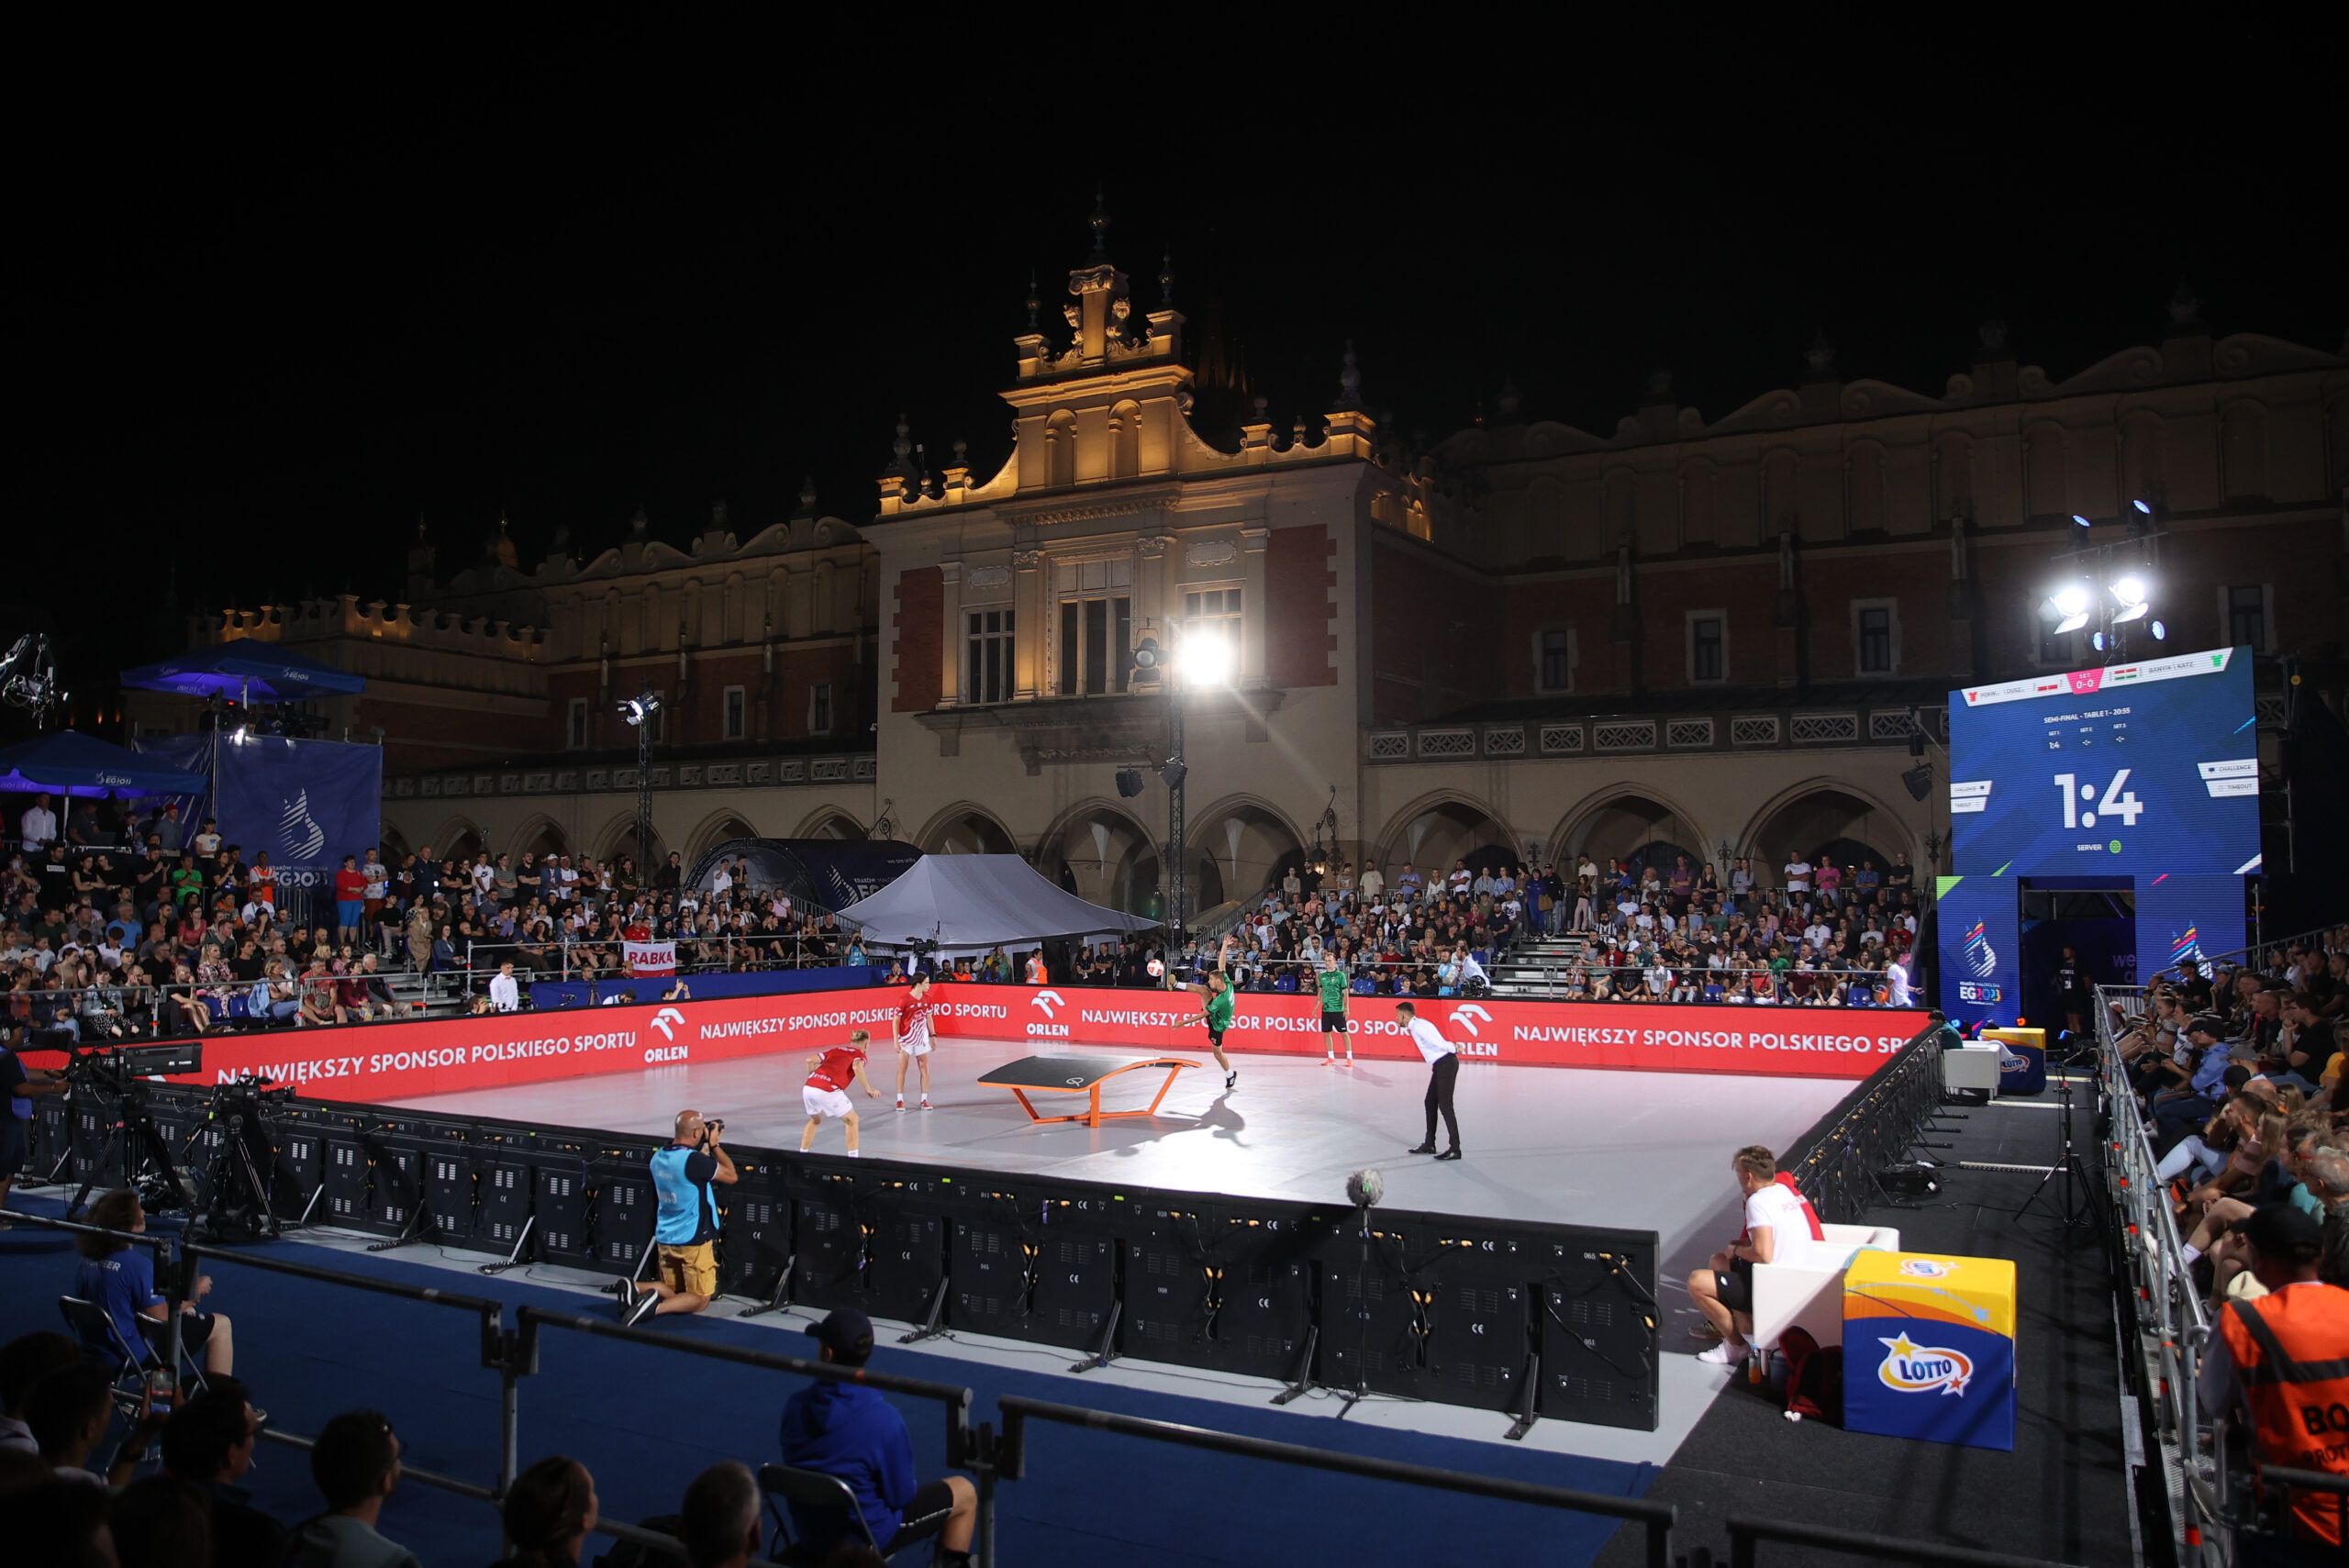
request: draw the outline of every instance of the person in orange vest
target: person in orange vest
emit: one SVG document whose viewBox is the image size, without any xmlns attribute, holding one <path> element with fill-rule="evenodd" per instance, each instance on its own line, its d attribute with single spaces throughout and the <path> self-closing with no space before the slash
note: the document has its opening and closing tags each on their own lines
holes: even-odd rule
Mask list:
<svg viewBox="0 0 2349 1568">
<path fill-rule="evenodd" d="M 2319 1279 L 2323 1231 L 2315 1219 L 2292 1205 L 2278 1203 L 2257 1209 L 2243 1227 L 2252 1257 L 2251 1271 L 2267 1295 L 2226 1302 L 2204 1356 L 2198 1394 L 2205 1412 L 2217 1419 L 2240 1403 L 2255 1431 L 2259 1463 L 2349 1477 L 2349 1291 Z M 2293 1545 L 2339 1548 L 2343 1542 L 2340 1498 L 2328 1493 L 2296 1491 L 2289 1528 Z M 2332 1560 L 2311 1551 L 2307 1561 Z"/>
<path fill-rule="evenodd" d="M 1044 985 L 1050 984 L 1048 969 L 1040 948 L 1029 955 L 1025 969 L 1026 983 L 1032 985 Z"/>
</svg>

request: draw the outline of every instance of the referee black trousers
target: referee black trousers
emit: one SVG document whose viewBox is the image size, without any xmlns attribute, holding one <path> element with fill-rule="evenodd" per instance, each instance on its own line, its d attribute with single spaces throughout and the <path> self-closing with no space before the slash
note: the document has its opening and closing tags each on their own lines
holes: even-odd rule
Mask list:
<svg viewBox="0 0 2349 1568">
<path fill-rule="evenodd" d="M 1440 1111 L 1449 1137 L 1449 1148 L 1456 1149 L 1461 1145 L 1453 1100 L 1454 1089 L 1459 1065 L 1457 1053 L 1446 1053 L 1432 1063 L 1429 1086 L 1425 1095 L 1426 1129 L 1425 1143 L 1434 1144 L 1438 1115 Z"/>
</svg>

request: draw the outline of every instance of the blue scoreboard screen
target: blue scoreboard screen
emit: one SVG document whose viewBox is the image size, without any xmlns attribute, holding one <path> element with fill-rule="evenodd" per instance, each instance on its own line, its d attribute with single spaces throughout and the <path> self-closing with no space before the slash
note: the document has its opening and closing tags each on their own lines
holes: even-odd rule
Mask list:
<svg viewBox="0 0 2349 1568">
<path fill-rule="evenodd" d="M 2223 649 L 1962 689 L 1950 698 L 1951 810 L 1954 869 L 1964 875 L 2039 875 L 2202 873 L 2239 874 L 2259 870 L 2258 779 L 2250 651 Z"/>
</svg>

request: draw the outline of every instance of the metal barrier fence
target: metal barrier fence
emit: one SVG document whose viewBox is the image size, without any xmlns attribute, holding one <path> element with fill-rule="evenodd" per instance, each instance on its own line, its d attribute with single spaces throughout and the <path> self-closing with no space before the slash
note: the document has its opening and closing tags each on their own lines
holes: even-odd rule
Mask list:
<svg viewBox="0 0 2349 1568">
<path fill-rule="evenodd" d="M 2201 1357 L 2211 1330 L 2209 1317 L 2192 1277 L 2151 1141 L 2113 1037 L 2114 1004 L 2143 1004 L 2142 987 L 2100 986 L 2097 1018 L 2099 1091 L 2110 1118 L 2106 1142 L 2108 1188 L 2116 1225 L 2117 1272 L 2125 1272 L 2123 1326 L 2135 1329 L 2125 1373 L 2145 1394 L 2143 1407 L 2153 1423 L 2147 1437 L 2158 1445 L 2176 1560 L 2185 1568 L 2228 1562 L 2232 1519 L 2222 1425 L 2210 1432 L 2210 1452 L 2203 1453 L 2204 1423 L 2197 1388 Z"/>
<path fill-rule="evenodd" d="M 1941 1107 L 1943 1089 L 1943 1029 L 1930 1028 L 1908 1042 L 1885 1066 L 1858 1084 L 1778 1160 L 1779 1168 L 1791 1173 L 1824 1223 L 1850 1223 L 1884 1196 L 1880 1174 L 1916 1144 L 1927 1123 Z"/>
<path fill-rule="evenodd" d="M 1817 1526 L 1732 1516 L 1725 1523 L 1731 1540 L 1731 1568 L 1758 1568 L 1760 1543 L 1773 1541 L 1861 1557 L 1872 1561 L 1918 1564 L 1927 1568 L 2065 1568 L 2052 1561 Z M 1814 1561 L 1809 1552 L 1799 1561 Z"/>
</svg>

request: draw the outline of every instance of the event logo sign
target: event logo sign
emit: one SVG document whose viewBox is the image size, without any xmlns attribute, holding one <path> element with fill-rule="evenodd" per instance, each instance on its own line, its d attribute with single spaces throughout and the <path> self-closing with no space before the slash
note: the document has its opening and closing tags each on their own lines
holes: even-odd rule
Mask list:
<svg viewBox="0 0 2349 1568">
<path fill-rule="evenodd" d="M 244 742 L 216 747 L 216 814 L 226 840 L 269 851 L 282 884 L 302 886 L 325 885 L 344 856 L 364 857 L 378 844 L 383 754 L 379 747 L 250 736 Z"/>
<path fill-rule="evenodd" d="M 1972 1359 L 1958 1350 L 1918 1345 L 1904 1332 L 1895 1337 L 1878 1340 L 1888 1350 L 1878 1370 L 1878 1377 L 1885 1386 L 1899 1393 L 1932 1393 L 1962 1396 L 1975 1372 Z"/>
</svg>

